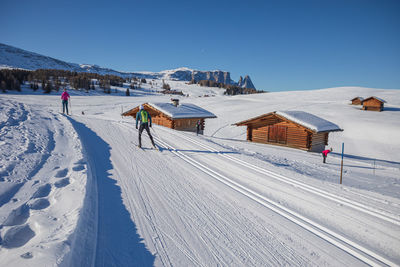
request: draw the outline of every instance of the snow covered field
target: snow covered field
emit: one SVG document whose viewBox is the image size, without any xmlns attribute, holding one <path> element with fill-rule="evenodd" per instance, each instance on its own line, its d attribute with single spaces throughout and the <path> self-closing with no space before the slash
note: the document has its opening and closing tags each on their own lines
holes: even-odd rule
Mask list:
<svg viewBox="0 0 400 267">
<path fill-rule="evenodd" d="M 153 88 L 148 84 L 126 97 L 122 88 L 113 94 L 72 92 L 72 117 L 60 114 L 60 94 L 43 95 L 26 89 L 21 93 L 0 94 L 0 263 L 5 266 L 217 266 L 327 266 L 400 265 L 400 100 L 400 91 L 352 87 L 228 97 L 219 88 L 205 88 L 176 81 L 167 81 L 173 89 L 181 90 L 190 97 L 179 97 L 182 103 L 193 103 L 215 114 L 217 119 L 207 119 L 204 137 L 153 125 L 153 134 L 161 152 L 152 149 L 145 133 L 143 139 L 145 150 L 137 149 L 137 131 L 132 118 L 121 118 L 121 112 L 146 102 L 169 102 L 171 97 L 155 93 L 158 82 Z M 324 165 L 319 154 L 281 147 L 245 142 L 246 129 L 231 124 L 263 114 L 280 110 L 297 110 L 309 112 L 339 125 L 345 131 L 330 134 L 328 147 L 334 148 Z M 386 99 L 384 112 L 361 111 L 359 106 L 349 105 L 349 100 L 356 96 L 368 97 L 373 95 Z M 343 184 L 339 184 L 340 156 L 342 141 L 345 145 Z"/>
</svg>

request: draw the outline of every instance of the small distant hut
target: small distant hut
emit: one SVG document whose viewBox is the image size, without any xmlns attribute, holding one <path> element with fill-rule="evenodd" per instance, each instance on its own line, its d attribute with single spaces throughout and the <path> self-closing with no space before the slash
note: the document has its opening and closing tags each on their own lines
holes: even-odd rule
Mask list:
<svg viewBox="0 0 400 267">
<path fill-rule="evenodd" d="M 377 111 L 383 111 L 384 107 L 384 103 L 386 103 L 386 101 L 380 98 L 373 96 L 370 97 L 362 101 L 362 105 L 363 105 L 362 109 L 364 110 Z"/>
<path fill-rule="evenodd" d="M 354 105 L 362 105 L 362 101 L 364 100 L 363 97 L 358 97 L 360 96 L 356 97 L 352 99 L 351 100 L 351 104 Z"/>
<path fill-rule="evenodd" d="M 276 111 L 243 121 L 239 122 L 233 125 L 240 126 L 247 126 L 247 140 L 254 142 L 278 145 L 296 148 L 314 152 L 322 152 L 328 143 L 328 136 L 330 132 L 343 131 L 340 127 L 333 123 L 309 113 L 301 111 Z"/>
<path fill-rule="evenodd" d="M 214 114 L 204 109 L 193 104 L 185 103 L 179 105 L 179 99 L 171 99 L 172 103 L 147 103 L 143 104 L 144 109 L 149 112 L 149 113 L 152 118 L 152 123 L 173 129 L 184 131 L 196 132 L 196 124 L 199 119 L 201 123 L 200 134 L 204 134 L 205 124 L 205 118 L 217 118 Z M 138 106 L 128 111 L 123 113 L 122 116 L 131 116 L 136 120 L 136 115 L 139 110 L 139 106 Z"/>
</svg>

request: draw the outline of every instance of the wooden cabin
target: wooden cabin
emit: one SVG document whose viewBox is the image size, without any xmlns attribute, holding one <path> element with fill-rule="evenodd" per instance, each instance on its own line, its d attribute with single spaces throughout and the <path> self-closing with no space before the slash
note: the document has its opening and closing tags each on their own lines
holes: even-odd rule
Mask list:
<svg viewBox="0 0 400 267">
<path fill-rule="evenodd" d="M 143 104 L 144 109 L 149 112 L 152 119 L 152 123 L 173 129 L 184 131 L 196 132 L 196 125 L 199 119 L 201 123 L 200 134 L 204 134 L 205 124 L 205 118 L 217 118 L 214 114 L 208 111 L 193 104 L 185 103 L 180 105 L 178 99 L 171 99 L 173 103 L 147 103 Z M 139 106 L 138 106 L 128 111 L 123 113 L 122 116 L 132 116 L 135 120 L 137 114 L 139 110 Z"/>
<path fill-rule="evenodd" d="M 363 97 L 356 97 L 352 99 L 351 100 L 351 104 L 354 105 L 362 105 L 362 101 L 364 100 Z"/>
<path fill-rule="evenodd" d="M 384 103 L 386 103 L 386 101 L 377 97 L 373 96 L 372 96 L 368 98 L 364 100 L 363 99 L 362 105 L 363 105 L 362 109 L 364 110 L 377 111 L 383 111 L 384 107 Z"/>
<path fill-rule="evenodd" d="M 330 132 L 341 131 L 340 127 L 333 123 L 316 116 L 312 114 L 301 111 L 278 111 L 269 113 L 234 124 L 237 126 L 247 126 L 247 141 L 284 146 L 301 149 L 314 152 L 322 152 L 328 143 L 328 136 Z"/>
</svg>

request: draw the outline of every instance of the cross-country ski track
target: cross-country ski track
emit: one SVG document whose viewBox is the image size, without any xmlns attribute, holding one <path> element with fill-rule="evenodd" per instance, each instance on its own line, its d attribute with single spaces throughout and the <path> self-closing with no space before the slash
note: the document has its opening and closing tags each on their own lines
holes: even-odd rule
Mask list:
<svg viewBox="0 0 400 267">
<path fill-rule="evenodd" d="M 249 163 L 252 159 L 237 158 L 237 153 L 206 144 L 206 140 L 187 133 L 176 133 L 168 129 L 156 126 L 152 133 L 162 153 L 152 150 L 141 150 L 136 147 L 137 132 L 134 128 L 134 121 L 115 121 L 80 117 L 71 119 L 73 125 L 75 119 L 96 133 L 110 146 L 112 177 L 121 188 L 124 204 L 146 245 L 155 257 L 154 264 L 163 266 L 182 265 L 208 266 L 217 264 L 226 265 L 267 265 L 285 264 L 296 265 L 321 264 L 334 265 L 363 264 L 396 266 L 391 258 L 380 251 L 378 247 L 384 247 L 385 251 L 395 243 L 400 244 L 398 237 L 382 230 L 382 225 L 394 231 L 399 227 L 398 217 L 390 212 L 368 207 L 354 200 L 341 197 Z M 103 233 L 99 230 L 97 238 L 96 265 L 104 266 L 114 261 L 122 246 L 111 246 L 106 240 L 113 232 Z M 107 201 L 108 195 L 99 192 L 99 203 Z M 303 257 L 304 251 L 313 251 L 312 259 Z M 99 206 L 99 224 L 105 224 L 101 220 L 105 215 Z M 148 138 L 144 133 L 144 147 L 151 147 Z M 96 162 L 97 154 L 88 154 L 94 157 L 88 162 Z M 132 260 L 128 252 L 122 262 Z M 322 217 L 318 216 L 322 209 L 326 214 Z M 145 259 L 142 263 L 150 263 L 150 259 Z M 379 243 L 375 236 L 379 232 Z M 104 256 L 105 250 L 110 257 Z M 350 222 L 357 219 L 356 224 Z M 102 255 L 101 263 L 98 255 Z"/>
</svg>

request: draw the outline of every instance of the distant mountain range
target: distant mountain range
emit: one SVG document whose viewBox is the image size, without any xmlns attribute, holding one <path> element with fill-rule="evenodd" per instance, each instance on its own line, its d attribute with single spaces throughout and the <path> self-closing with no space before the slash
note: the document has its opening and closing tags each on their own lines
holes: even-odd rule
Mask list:
<svg viewBox="0 0 400 267">
<path fill-rule="evenodd" d="M 235 84 L 241 87 L 256 89 L 250 78 L 247 74 L 244 79 L 241 76 L 239 82 L 233 81 L 230 77 L 230 73 L 228 72 L 218 70 L 210 71 L 202 71 L 185 68 L 180 68 L 171 70 L 167 70 L 159 72 L 123 72 L 90 64 L 81 64 L 71 63 L 60 60 L 4 44 L 0 43 L 0 69 L 9 68 L 16 68 L 29 70 L 44 69 L 59 69 L 80 72 L 97 73 L 103 75 L 115 75 L 123 77 L 130 77 L 135 76 L 140 78 L 174 80 L 185 81 L 197 80 L 209 80 L 227 84 Z"/>
</svg>

